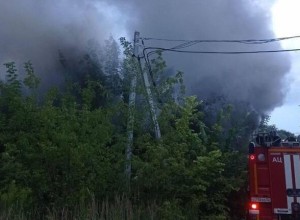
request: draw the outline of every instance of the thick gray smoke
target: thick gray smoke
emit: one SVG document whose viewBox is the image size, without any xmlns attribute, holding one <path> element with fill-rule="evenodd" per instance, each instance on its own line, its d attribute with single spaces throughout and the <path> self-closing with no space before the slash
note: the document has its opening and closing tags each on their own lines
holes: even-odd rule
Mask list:
<svg viewBox="0 0 300 220">
<path fill-rule="evenodd" d="M 176 39 L 227 39 L 252 39 L 273 38 L 270 16 L 270 11 L 265 7 L 260 6 L 260 1 L 246 0 L 153 0 L 149 1 L 143 0 L 45 0 L 10 0 L 0 2 L 0 60 L 6 61 L 11 60 L 21 61 L 32 60 L 34 64 L 39 66 L 41 71 L 48 75 L 55 71 L 58 50 L 69 51 L 78 51 L 86 49 L 86 42 L 90 39 L 96 39 L 101 41 L 111 34 L 120 34 L 116 38 L 120 37 L 125 34 L 133 35 L 134 30 L 140 31 L 142 37 L 152 37 Z M 250 102 L 257 111 L 262 112 L 268 111 L 281 104 L 287 88 L 284 83 L 285 76 L 290 67 L 288 53 L 240 55 L 201 55 L 175 54 L 167 53 L 168 66 L 185 72 L 185 80 L 189 94 L 195 94 L 201 97 L 209 97 L 213 95 L 223 95 L 233 100 Z M 275 42 L 271 44 L 259 45 L 219 44 L 201 44 L 189 49 L 209 51 L 227 51 L 281 49 L 280 44 Z M 150 46 L 161 46 L 170 47 L 175 45 L 147 41 L 146 44 Z"/>
<path fill-rule="evenodd" d="M 215 39 L 219 40 L 246 39 L 257 39 L 274 38 L 271 23 L 270 10 L 271 2 L 267 5 L 262 6 L 261 1 L 245 0 L 192 0 L 188 1 L 176 0 L 158 0 L 146 1 L 135 0 L 130 1 L 133 8 L 132 15 L 136 14 L 139 22 L 135 28 L 141 32 L 142 36 L 175 39 Z M 196 94 L 201 97 L 219 96 L 223 95 L 234 101 L 245 101 L 251 103 L 256 110 L 260 112 L 264 112 L 272 109 L 276 106 L 281 104 L 287 88 L 284 84 L 284 79 L 290 67 L 289 57 L 288 53 L 280 54 L 225 55 L 199 55 L 166 53 L 168 54 L 168 64 L 176 69 L 184 71 L 188 90 L 190 94 Z M 242 51 L 265 50 L 276 50 L 281 49 L 279 42 L 262 45 L 220 44 L 199 44 L 186 50 L 218 51 Z M 159 45 L 158 42 L 150 42 L 145 43 L 150 46 Z M 164 44 L 166 48 L 172 44 Z"/>
<path fill-rule="evenodd" d="M 0 63 L 15 61 L 21 69 L 23 62 L 31 60 L 38 74 L 43 77 L 43 81 L 49 84 L 59 81 L 60 76 L 59 51 L 63 53 L 66 58 L 73 58 L 80 56 L 88 50 L 88 43 L 91 39 L 100 43 L 109 38 L 109 36 L 119 32 L 118 27 L 124 23 L 124 19 L 119 16 L 113 16 L 113 13 L 118 14 L 118 9 L 104 2 L 91 0 L 25 0 L 0 1 Z"/>
</svg>

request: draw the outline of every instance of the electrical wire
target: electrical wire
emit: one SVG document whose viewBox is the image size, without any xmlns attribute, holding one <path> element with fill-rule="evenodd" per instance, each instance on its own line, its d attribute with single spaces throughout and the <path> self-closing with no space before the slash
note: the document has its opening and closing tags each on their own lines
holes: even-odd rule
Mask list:
<svg viewBox="0 0 300 220">
<path fill-rule="evenodd" d="M 169 41 L 173 42 L 176 41 L 185 42 L 183 43 L 171 48 L 172 49 L 181 49 L 192 46 L 196 44 L 203 43 L 233 43 L 252 44 L 263 44 L 280 41 L 298 38 L 300 38 L 300 36 L 296 35 L 297 36 L 283 37 L 279 38 L 261 39 L 257 39 L 237 40 L 175 40 L 171 39 L 151 38 L 141 38 L 144 40 L 152 40 L 165 41 Z"/>
<path fill-rule="evenodd" d="M 147 69 L 148 69 L 152 84 L 153 84 L 154 88 L 156 88 L 156 82 L 155 82 L 151 66 L 149 59 L 149 55 L 147 53 L 147 55 L 145 54 L 146 50 L 145 49 L 145 45 L 144 40 L 142 40 L 142 44 L 144 48 L 143 51 L 143 57 L 141 58 L 144 58 Z"/>
<path fill-rule="evenodd" d="M 251 54 L 272 53 L 289 52 L 295 52 L 300 51 L 300 48 L 291 49 L 273 50 L 267 50 L 247 51 L 201 51 L 185 50 L 181 50 L 169 48 L 155 47 L 145 47 L 143 50 L 143 57 L 150 75 L 153 86 L 156 87 L 156 84 L 154 79 L 152 70 L 150 62 L 150 56 L 158 51 L 162 51 L 182 53 L 195 54 L 211 54 L 228 55 L 232 55 Z M 145 52 L 148 50 L 154 50 L 147 53 Z"/>
<path fill-rule="evenodd" d="M 293 52 L 300 51 L 300 48 L 289 49 L 273 50 L 266 50 L 248 51 L 205 51 L 187 50 L 181 50 L 169 48 L 157 47 L 145 47 L 143 50 L 143 54 L 145 54 L 145 51 L 148 50 L 156 50 L 146 53 L 151 55 L 157 51 L 165 51 L 182 53 L 199 54 L 222 54 L 226 55 L 245 54 L 251 54 L 266 53 L 270 53 L 289 52 Z"/>
<path fill-rule="evenodd" d="M 167 41 L 176 42 L 174 41 L 185 42 L 183 43 L 171 48 L 166 48 L 162 49 L 165 50 L 177 52 L 183 52 L 181 51 L 176 51 L 179 49 L 187 48 L 199 43 L 233 43 L 254 44 L 264 44 L 273 42 L 286 40 L 291 39 L 300 38 L 300 36 L 296 34 L 296 36 L 283 37 L 279 38 L 259 39 L 236 40 L 186 40 L 155 38 L 148 37 L 146 38 L 141 38 L 144 46 L 145 46 L 144 41 L 147 40 Z M 207 51 L 199 52 L 193 52 L 189 51 L 189 53 L 201 53 L 205 54 L 209 53 L 220 54 L 235 54 L 254 53 L 258 53 L 256 52 L 240 52 L 242 51 L 236 52 L 205 52 Z M 150 56 L 156 52 L 157 51 L 153 51 L 148 53 L 147 54 L 147 58 L 149 64 L 149 56 Z M 280 52 L 287 52 L 290 50 L 281 50 Z M 259 51 L 262 53 L 267 53 L 268 51 Z M 269 51 L 271 52 L 278 52 L 280 51 Z"/>
<path fill-rule="evenodd" d="M 261 39 L 234 40 L 189 40 L 173 39 L 153 38 L 149 37 L 145 38 L 141 38 L 143 47 L 143 57 L 139 58 L 144 58 L 146 65 L 150 75 L 153 86 L 156 87 L 156 84 L 154 79 L 150 61 L 150 56 L 160 51 L 183 53 L 194 54 L 208 54 L 231 55 L 252 54 L 269 53 L 292 52 L 300 51 L 300 48 L 289 49 L 273 50 L 266 50 L 244 51 L 212 51 L 190 50 L 181 50 L 183 49 L 201 43 L 230 43 L 253 44 L 265 44 L 275 42 L 292 39 L 300 38 L 297 34 L 296 36 L 284 37 L 279 38 Z M 148 40 L 174 42 L 184 42 L 176 46 L 170 48 L 158 47 L 145 47 L 144 41 Z M 151 50 L 150 52 L 146 52 L 147 50 Z"/>
<path fill-rule="evenodd" d="M 291 49 L 271 50 L 267 50 L 247 51 L 205 51 L 185 50 L 181 50 L 172 48 L 152 47 L 145 47 L 143 50 L 143 58 L 144 58 L 150 73 L 151 74 L 152 70 L 151 72 L 150 56 L 156 53 L 158 52 L 156 51 L 165 51 L 181 53 L 198 54 L 210 54 L 229 55 L 233 55 L 250 54 L 269 53 L 291 52 L 295 52 L 300 51 L 300 48 Z M 147 50 L 153 50 L 151 51 L 146 53 Z"/>
<path fill-rule="evenodd" d="M 300 35 L 294 35 L 296 36 L 282 37 L 278 38 L 260 39 L 255 39 L 237 40 L 189 40 L 175 39 L 157 38 L 150 37 L 140 38 L 143 40 L 162 41 L 175 42 L 193 42 L 212 43 L 248 43 L 253 44 L 268 43 L 278 41 L 288 40 L 291 39 L 300 38 Z"/>
</svg>

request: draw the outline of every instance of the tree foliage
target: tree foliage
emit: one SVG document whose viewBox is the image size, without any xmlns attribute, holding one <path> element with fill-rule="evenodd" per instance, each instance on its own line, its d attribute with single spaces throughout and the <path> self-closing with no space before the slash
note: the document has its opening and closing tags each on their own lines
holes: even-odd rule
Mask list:
<svg viewBox="0 0 300 220">
<path fill-rule="evenodd" d="M 120 64 L 118 44 L 110 37 L 105 46 L 106 60 L 101 59 L 96 46 L 90 42 L 90 51 L 73 67 L 65 56 L 60 52 L 60 59 L 67 74 L 73 73 L 72 77 L 66 79 L 65 89 L 51 88 L 41 100 L 37 96 L 40 79 L 37 77 L 31 62 L 25 63 L 25 76 L 22 82 L 19 77 L 14 62 L 5 64 L 7 70 L 6 79 L 0 83 L 0 202 L 1 214 L 12 207 L 21 207 L 25 213 L 34 213 L 35 218 L 45 218 L 58 210 L 68 210 L 74 214 L 78 207 L 85 207 L 91 202 L 94 211 L 97 202 L 106 201 L 100 210 L 105 210 L 106 216 L 117 216 L 108 214 L 108 209 L 115 203 L 123 207 L 118 216 L 126 215 L 128 219 L 140 219 L 225 219 L 238 217 L 233 209 L 241 208 L 229 200 L 241 192 L 244 185 L 246 155 L 241 149 L 255 127 L 253 120 L 256 116 L 247 108 L 237 108 L 226 101 L 218 103 L 219 107 L 199 100 L 195 97 L 185 97 L 184 92 L 183 73 L 179 72 L 173 76 L 166 75 L 166 64 L 159 52 L 156 59 L 151 60 L 152 74 L 156 87 L 152 88 L 160 108 L 158 118 L 162 134 L 161 140 L 155 140 L 142 82 L 137 84 L 137 100 L 135 114 L 131 188 L 130 193 L 125 186 L 125 159 L 127 108 L 131 77 L 137 66 L 132 57 L 132 45 L 122 38 L 121 43 L 124 48 L 124 60 Z M 100 215 L 86 207 L 85 212 L 92 212 L 85 218 L 101 219 Z M 65 217 L 61 215 L 56 218 L 72 219 L 72 215 Z M 128 201 L 126 207 L 122 205 L 122 201 Z M 132 214 L 132 206 L 136 211 L 137 215 Z M 147 214 L 150 209 L 152 218 Z M 141 80 L 141 76 L 137 76 L 137 80 Z"/>
</svg>

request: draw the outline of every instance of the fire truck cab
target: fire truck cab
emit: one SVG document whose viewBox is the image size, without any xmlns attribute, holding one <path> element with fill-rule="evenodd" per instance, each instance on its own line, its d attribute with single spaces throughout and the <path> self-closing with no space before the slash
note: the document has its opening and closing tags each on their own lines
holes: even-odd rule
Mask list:
<svg viewBox="0 0 300 220">
<path fill-rule="evenodd" d="M 249 172 L 249 189 L 248 193 L 249 199 L 247 211 L 247 220 L 300 220 L 300 145 L 296 138 L 292 137 L 283 140 L 274 132 L 269 133 L 261 133 L 257 134 L 253 142 L 249 144 L 248 166 Z"/>
</svg>

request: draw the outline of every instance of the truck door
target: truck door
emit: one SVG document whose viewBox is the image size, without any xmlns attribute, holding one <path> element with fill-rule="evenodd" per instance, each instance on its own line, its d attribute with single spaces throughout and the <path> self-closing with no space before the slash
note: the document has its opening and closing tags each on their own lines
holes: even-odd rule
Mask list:
<svg viewBox="0 0 300 220">
<path fill-rule="evenodd" d="M 295 150 L 290 149 L 290 150 L 279 148 L 278 149 L 274 148 L 269 150 L 270 183 L 271 187 L 272 208 L 274 213 L 280 215 L 286 215 L 297 214 L 300 210 L 300 156 L 299 149 Z"/>
</svg>

